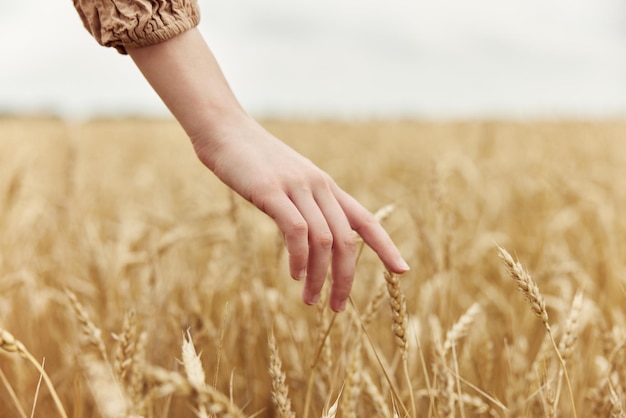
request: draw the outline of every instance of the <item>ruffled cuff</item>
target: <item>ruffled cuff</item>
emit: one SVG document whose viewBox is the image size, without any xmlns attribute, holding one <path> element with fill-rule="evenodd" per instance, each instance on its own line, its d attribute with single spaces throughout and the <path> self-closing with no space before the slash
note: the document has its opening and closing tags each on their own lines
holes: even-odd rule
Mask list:
<svg viewBox="0 0 626 418">
<path fill-rule="evenodd" d="M 198 25 L 200 18 L 199 8 L 196 0 L 174 0 L 168 1 L 158 0 L 73 0 L 74 5 L 80 16 L 85 27 L 101 45 L 117 49 L 120 53 L 126 54 L 126 47 L 140 47 L 156 44 L 174 37 Z"/>
</svg>

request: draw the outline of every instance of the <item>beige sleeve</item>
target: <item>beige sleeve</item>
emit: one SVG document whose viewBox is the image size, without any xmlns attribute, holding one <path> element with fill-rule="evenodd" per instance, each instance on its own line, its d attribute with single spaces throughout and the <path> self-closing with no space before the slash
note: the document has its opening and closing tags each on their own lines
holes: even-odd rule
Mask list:
<svg viewBox="0 0 626 418">
<path fill-rule="evenodd" d="M 73 0 L 74 5 L 87 29 L 101 45 L 115 48 L 122 54 L 126 54 L 126 47 L 138 47 L 151 45 L 167 40 L 196 26 L 199 22 L 200 17 L 199 10 L 196 0 Z"/>
</svg>

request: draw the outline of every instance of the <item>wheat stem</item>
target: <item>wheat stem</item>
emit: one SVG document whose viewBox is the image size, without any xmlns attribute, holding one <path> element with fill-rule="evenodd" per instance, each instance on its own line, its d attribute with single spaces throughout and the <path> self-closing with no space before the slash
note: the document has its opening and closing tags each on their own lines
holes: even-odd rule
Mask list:
<svg viewBox="0 0 626 418">
<path fill-rule="evenodd" d="M 37 370 L 41 375 L 49 390 L 59 414 L 64 418 L 68 417 L 66 412 L 50 378 L 43 368 L 39 363 L 19 340 L 15 339 L 12 334 L 5 330 L 0 328 L 0 349 L 12 353 L 16 353 L 29 361 Z"/>
<path fill-rule="evenodd" d="M 14 390 L 1 368 L 0 369 L 0 378 L 5 386 L 13 402 L 22 418 L 28 418 L 23 408 L 19 402 L 18 398 Z"/>
</svg>

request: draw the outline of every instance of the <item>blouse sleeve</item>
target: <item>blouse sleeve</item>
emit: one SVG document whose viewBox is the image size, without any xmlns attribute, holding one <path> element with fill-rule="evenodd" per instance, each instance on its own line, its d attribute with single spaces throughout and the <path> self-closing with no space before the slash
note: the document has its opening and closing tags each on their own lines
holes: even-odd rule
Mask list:
<svg viewBox="0 0 626 418">
<path fill-rule="evenodd" d="M 172 38 L 198 25 L 200 19 L 199 8 L 195 0 L 73 0 L 74 5 L 87 29 L 101 45 L 116 48 L 121 54 L 126 54 L 126 47 L 138 47 L 152 45 Z"/>
</svg>

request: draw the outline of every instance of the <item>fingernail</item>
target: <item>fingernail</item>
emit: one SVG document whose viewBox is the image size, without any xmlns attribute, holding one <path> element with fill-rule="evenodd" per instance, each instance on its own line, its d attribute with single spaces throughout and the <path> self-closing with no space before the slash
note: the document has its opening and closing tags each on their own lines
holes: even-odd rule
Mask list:
<svg viewBox="0 0 626 418">
<path fill-rule="evenodd" d="M 343 312 L 346 308 L 347 300 L 343 300 L 338 303 L 333 310 L 336 312 Z"/>
<path fill-rule="evenodd" d="M 305 279 L 306 277 L 306 270 L 304 269 L 300 271 L 296 274 L 295 280 L 300 281 Z"/>
<path fill-rule="evenodd" d="M 305 303 L 307 303 L 309 305 L 316 305 L 318 302 L 320 298 L 320 294 L 319 293 L 307 298 L 305 298 Z"/>
<path fill-rule="evenodd" d="M 405 271 L 405 272 L 410 270 L 410 266 L 408 264 L 404 259 L 400 258 L 398 261 L 398 265 L 401 269 Z"/>
</svg>

